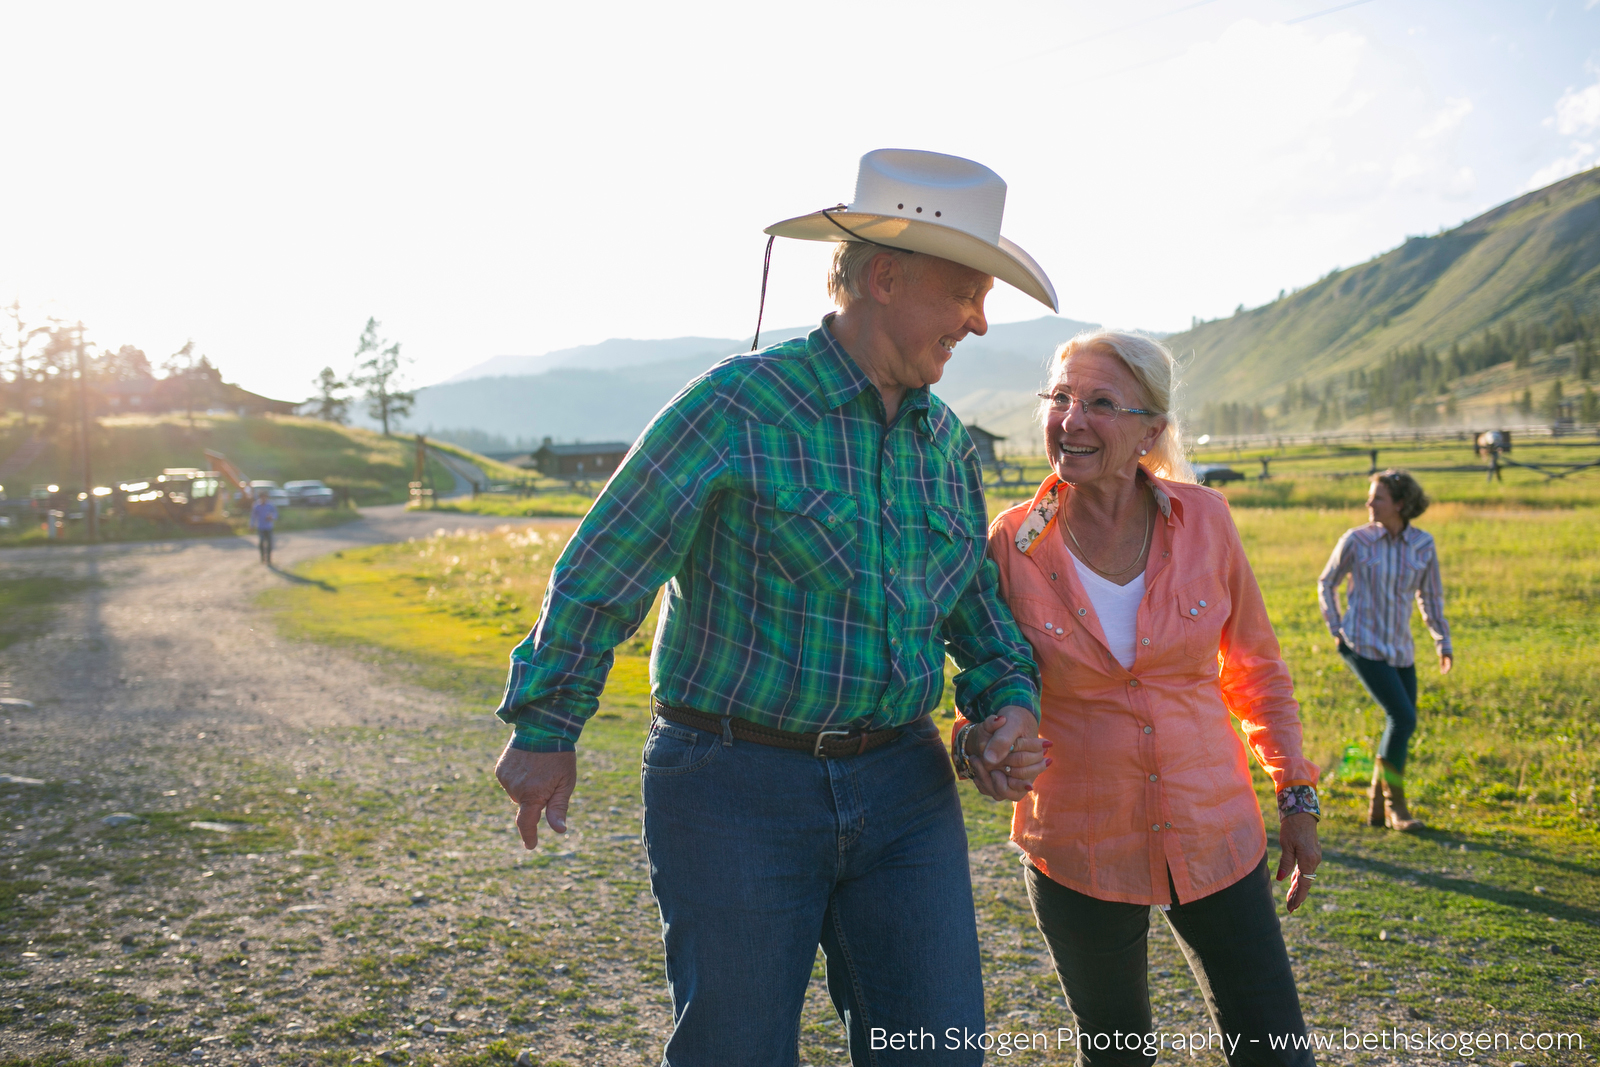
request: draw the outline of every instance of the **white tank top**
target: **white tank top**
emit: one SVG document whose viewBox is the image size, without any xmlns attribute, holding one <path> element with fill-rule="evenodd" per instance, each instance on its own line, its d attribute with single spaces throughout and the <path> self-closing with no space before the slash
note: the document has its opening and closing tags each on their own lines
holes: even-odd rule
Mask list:
<svg viewBox="0 0 1600 1067">
<path fill-rule="evenodd" d="M 1098 617 L 1112 656 L 1127 670 L 1133 665 L 1137 646 L 1137 613 L 1145 591 L 1145 580 L 1143 572 L 1125 586 L 1120 586 L 1102 577 L 1075 556 L 1072 556 L 1077 573 Z"/>
</svg>

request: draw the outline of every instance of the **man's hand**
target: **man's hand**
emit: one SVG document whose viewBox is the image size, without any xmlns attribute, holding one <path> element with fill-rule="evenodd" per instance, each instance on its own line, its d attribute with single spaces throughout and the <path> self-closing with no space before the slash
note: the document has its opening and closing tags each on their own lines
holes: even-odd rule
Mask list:
<svg viewBox="0 0 1600 1067">
<path fill-rule="evenodd" d="M 1292 914 L 1309 895 L 1315 870 L 1320 863 L 1321 851 L 1317 836 L 1317 818 L 1308 812 L 1297 812 L 1283 818 L 1280 823 L 1279 837 L 1281 854 L 1276 876 L 1278 882 L 1292 875 L 1286 901 L 1287 910 Z"/>
<path fill-rule="evenodd" d="M 1051 743 L 1037 737 L 1037 720 L 1026 708 L 1009 706 L 981 723 L 967 734 L 966 746 L 974 782 L 980 793 L 996 800 L 1020 801 L 1031 789 L 1031 782 L 1050 764 L 1045 751 Z"/>
<path fill-rule="evenodd" d="M 531 850 L 537 846 L 539 820 L 542 811 L 550 828 L 557 833 L 565 833 L 568 804 L 576 782 L 576 752 L 536 753 L 513 749 L 508 742 L 497 763 L 494 773 L 502 787 L 520 807 L 516 823 L 525 848 Z"/>
<path fill-rule="evenodd" d="M 1452 670 L 1453 664 L 1453 655 L 1449 654 L 1440 654 L 1439 661 L 1440 671 L 1441 675 L 1446 675 Z"/>
</svg>

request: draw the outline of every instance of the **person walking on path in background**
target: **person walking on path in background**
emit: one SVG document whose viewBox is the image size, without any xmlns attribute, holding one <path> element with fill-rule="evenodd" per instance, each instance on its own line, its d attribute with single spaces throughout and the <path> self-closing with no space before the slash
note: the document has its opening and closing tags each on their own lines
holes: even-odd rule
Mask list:
<svg viewBox="0 0 1600 1067">
<path fill-rule="evenodd" d="M 1409 741 L 1417 722 L 1417 682 L 1410 622 L 1413 597 L 1435 642 L 1441 674 L 1448 674 L 1454 665 L 1451 638 L 1443 607 L 1443 590 L 1436 547 L 1432 536 L 1411 524 L 1430 504 L 1420 485 L 1409 472 L 1392 468 L 1372 476 L 1367 505 L 1370 523 L 1343 533 L 1319 579 L 1319 604 L 1341 655 L 1388 717 L 1379 746 L 1369 798 L 1368 824 L 1407 832 L 1426 828 L 1408 810 L 1403 784 Z M 1337 588 L 1347 575 L 1350 580 L 1346 606 L 1341 614 Z"/>
<path fill-rule="evenodd" d="M 278 516 L 278 509 L 271 503 L 267 494 L 263 492 L 258 495 L 257 501 L 252 508 L 250 516 L 250 527 L 258 533 L 258 544 L 261 561 L 270 567 L 272 565 L 273 533 L 276 520 Z"/>
<path fill-rule="evenodd" d="M 576 738 L 597 707 L 615 647 L 633 634 L 665 585 L 650 673 L 654 716 L 641 759 L 644 839 L 661 919 L 674 1024 L 662 1061 L 670 1066 L 795 1064 L 801 1013 L 819 942 L 826 955 L 827 984 L 856 1065 L 979 1064 L 984 1052 L 968 1041 L 952 1049 L 946 1031 L 984 1032 L 985 1010 L 966 833 L 952 766 L 930 712 L 940 704 L 946 655 L 957 661 L 956 700 L 973 719 L 997 727 L 975 760 L 997 794 L 1016 800 L 1046 763 L 1036 728 L 1039 678 L 1027 643 L 1000 597 L 994 565 L 984 559 L 985 507 L 977 449 L 959 420 L 931 390 L 961 339 L 987 332 L 984 301 L 997 276 L 1055 309 L 1055 293 L 1037 264 L 999 234 L 1006 184 L 974 161 L 927 152 L 880 149 L 861 159 L 855 203 L 775 223 L 769 235 L 838 242 L 827 287 L 840 309 L 807 336 L 723 361 L 691 383 L 656 416 L 619 466 L 555 564 L 535 629 L 514 651 L 499 717 L 514 728 L 495 773 L 514 802 L 524 846 L 535 848 L 540 816 L 562 834 L 576 777 Z"/>
</svg>

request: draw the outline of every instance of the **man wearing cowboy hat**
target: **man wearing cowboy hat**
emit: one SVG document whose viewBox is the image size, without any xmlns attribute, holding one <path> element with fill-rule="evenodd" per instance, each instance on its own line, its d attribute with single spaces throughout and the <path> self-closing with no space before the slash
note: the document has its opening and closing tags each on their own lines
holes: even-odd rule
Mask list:
<svg viewBox="0 0 1600 1067">
<path fill-rule="evenodd" d="M 841 308 L 808 336 L 723 361 L 687 386 L 646 428 L 557 561 L 535 630 L 516 648 L 499 716 L 516 728 L 496 772 L 520 810 L 517 823 L 526 847 L 535 847 L 540 813 L 559 834 L 576 777 L 575 743 L 601 692 L 615 647 L 636 631 L 660 587 L 666 585 L 651 668 L 655 715 L 643 754 L 644 837 L 661 914 L 676 1027 L 664 1054 L 667 1065 L 794 1063 L 800 1014 L 818 943 L 826 953 L 829 991 L 847 1028 L 853 1063 L 980 1063 L 984 1008 L 965 831 L 949 757 L 929 714 L 941 700 L 946 652 L 957 661 L 956 699 L 969 719 L 1003 720 L 973 772 L 989 795 L 1018 800 L 1044 763 L 1036 731 L 1038 678 L 1028 645 L 998 595 L 994 565 L 984 558 L 986 517 L 977 452 L 959 420 L 930 392 L 960 339 L 987 331 L 983 301 L 997 276 L 1053 308 L 1056 296 L 1041 268 L 999 232 L 1006 184 L 979 163 L 929 152 L 878 150 L 862 158 L 855 202 L 773 225 L 771 235 L 840 242 L 828 287 Z"/>
</svg>

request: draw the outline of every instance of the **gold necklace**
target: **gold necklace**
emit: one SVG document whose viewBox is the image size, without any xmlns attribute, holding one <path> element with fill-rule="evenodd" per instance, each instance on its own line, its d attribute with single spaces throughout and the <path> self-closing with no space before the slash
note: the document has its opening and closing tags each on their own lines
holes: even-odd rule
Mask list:
<svg viewBox="0 0 1600 1067">
<path fill-rule="evenodd" d="M 1102 569 L 1088 560 L 1087 555 L 1066 520 L 1064 505 L 1061 514 L 1062 524 L 1080 555 L 1088 565 L 1102 575 L 1108 578 L 1116 577 L 1126 573 L 1134 568 L 1144 556 L 1146 550 L 1149 546 L 1153 530 L 1153 524 L 1148 496 L 1146 498 L 1146 527 L 1143 542 L 1132 563 L 1118 571 L 1110 571 Z"/>
</svg>

